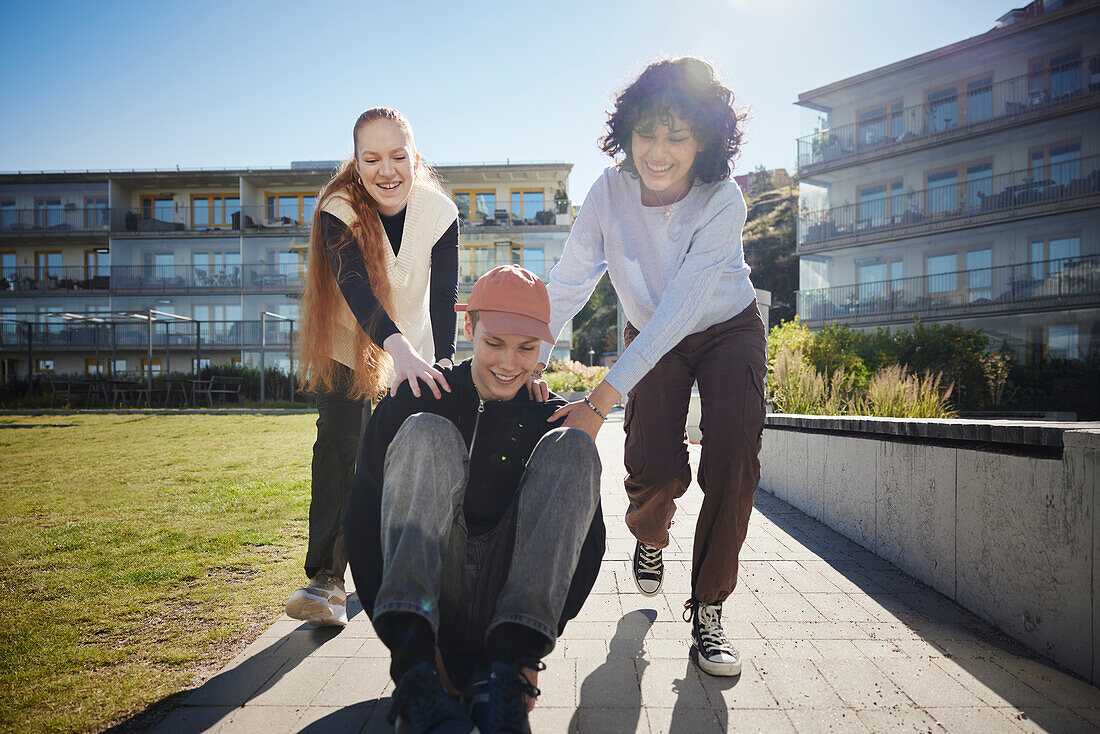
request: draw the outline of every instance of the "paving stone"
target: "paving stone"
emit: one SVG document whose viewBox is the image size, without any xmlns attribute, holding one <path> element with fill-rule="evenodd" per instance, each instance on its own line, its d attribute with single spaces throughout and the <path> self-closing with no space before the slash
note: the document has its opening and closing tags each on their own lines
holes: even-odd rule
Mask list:
<svg viewBox="0 0 1100 734">
<path fill-rule="evenodd" d="M 933 662 L 940 667 L 984 702 L 994 707 L 1049 707 L 1054 705 L 1052 701 L 990 659 L 937 659 Z"/>
<path fill-rule="evenodd" d="M 293 731 L 314 734 L 357 734 L 363 729 L 377 705 L 377 701 L 368 701 L 345 707 L 311 706 L 301 709 L 301 716 L 295 723 Z M 257 730 L 266 733 L 262 728 Z"/>
<path fill-rule="evenodd" d="M 870 656 L 865 655 L 856 645 L 855 641 L 847 640 L 813 640 L 812 644 L 818 651 L 824 659 L 830 660 L 843 659 L 865 659 Z"/>
<path fill-rule="evenodd" d="M 595 734 L 601 732 L 621 732 L 625 734 L 649 734 L 652 730 L 648 719 L 645 713 L 640 707 L 636 709 L 628 709 L 588 708 L 583 707 L 575 710 L 569 721 L 570 731 L 575 730 L 582 734 Z M 564 731 L 561 729 L 547 729 L 541 731 Z"/>
<path fill-rule="evenodd" d="M 841 593 L 816 593 L 806 595 L 807 601 L 821 614 L 823 618 L 832 621 L 865 622 L 878 621 L 874 614 L 858 603 L 851 594 Z"/>
<path fill-rule="evenodd" d="M 803 640 L 774 640 L 771 644 L 779 657 L 784 658 L 790 658 L 807 660 L 810 659 L 822 659 L 822 655 L 809 639 Z"/>
<path fill-rule="evenodd" d="M 577 692 L 579 684 L 577 677 L 577 660 L 566 658 L 548 664 L 546 670 L 539 672 L 538 685 L 541 691 L 538 706 L 571 708 L 577 706 Z"/>
<path fill-rule="evenodd" d="M 540 699 L 539 703 L 529 715 L 529 722 L 533 732 L 555 732 L 561 734 L 579 734 L 573 721 L 576 710 L 574 706 L 564 707 L 546 707 Z"/>
<path fill-rule="evenodd" d="M 697 667 L 686 658 L 679 660 L 659 660 L 650 662 L 643 668 L 639 666 L 641 701 L 646 706 L 688 708 L 711 708 L 711 702 L 702 684 Z"/>
<path fill-rule="evenodd" d="M 850 709 L 830 709 L 804 710 L 794 709 L 786 712 L 792 723 L 799 734 L 823 734 L 833 732 L 844 734 L 857 734 L 871 731 L 859 718 L 857 712 Z"/>
<path fill-rule="evenodd" d="M 247 705 L 233 711 L 221 720 L 218 729 L 219 733 L 232 734 L 250 734 L 261 731 L 265 734 L 287 734 L 298 731 L 297 722 L 301 713 L 301 707 L 289 706 L 265 706 Z"/>
<path fill-rule="evenodd" d="M 377 658 L 349 658 L 344 661 L 309 703 L 314 706 L 352 706 L 368 701 L 377 700 L 390 683 L 390 678 L 388 662 Z"/>
<path fill-rule="evenodd" d="M 654 734 L 685 734 L 689 732 L 693 734 L 724 734 L 727 730 L 722 724 L 716 712 L 708 709 L 666 708 L 647 707 L 645 712 L 650 732 Z M 618 730 L 612 729 L 592 730 L 596 732 L 613 732 Z M 581 734 L 586 734 L 585 730 L 581 729 Z"/>
<path fill-rule="evenodd" d="M 305 706 L 310 704 L 322 687 L 331 679 L 337 667 L 330 658 L 308 658 L 299 662 L 290 660 L 248 700 L 248 705 L 270 706 L 291 705 Z"/>
<path fill-rule="evenodd" d="M 939 724 L 945 729 L 953 734 L 986 734 L 993 732 L 1020 731 L 1019 726 L 1004 713 L 995 708 L 987 707 L 965 708 L 945 708 L 936 707 L 926 709 L 927 713 Z"/>
<path fill-rule="evenodd" d="M 811 622 L 823 622 L 828 620 L 813 605 L 803 594 L 793 594 L 765 594 L 761 596 L 767 609 L 776 621 Z"/>
<path fill-rule="evenodd" d="M 929 714 L 919 709 L 911 708 L 897 708 L 895 709 L 878 709 L 857 711 L 857 715 L 864 725 L 873 732 L 889 732 L 893 734 L 902 734 L 910 732 L 918 734 L 943 734 L 948 731 L 936 722 Z"/>
<path fill-rule="evenodd" d="M 1063 706 L 1074 708 L 1100 708 L 1100 689 L 1087 683 L 1050 667 L 1036 660 L 1016 657 L 1000 658 L 996 662 L 1014 676 L 1044 696 Z"/>
<path fill-rule="evenodd" d="M 151 729 L 151 734 L 191 734 L 196 732 L 215 731 L 221 722 L 238 707 L 228 706 L 181 706 L 171 712 L 160 722 Z"/>
<path fill-rule="evenodd" d="M 818 669 L 847 706 L 857 709 L 870 709 L 895 707 L 912 707 L 913 703 L 879 668 L 874 661 L 866 658 L 862 660 L 819 660 L 814 663 Z"/>
<path fill-rule="evenodd" d="M 777 658 L 755 661 L 755 666 L 760 672 L 767 686 L 782 708 L 842 708 L 843 704 L 828 682 L 810 660 L 794 660 Z"/>
<path fill-rule="evenodd" d="M 772 562 L 772 566 L 787 582 L 796 592 L 804 594 L 833 594 L 840 593 L 840 589 L 825 576 L 812 568 L 808 568 L 798 561 L 787 556 L 790 560 Z M 805 560 L 812 560 L 818 557 L 815 553 L 808 553 Z"/>
<path fill-rule="evenodd" d="M 984 704 L 974 693 L 968 690 L 932 660 L 913 660 L 884 659 L 875 661 L 882 671 L 919 706 L 976 707 Z"/>
<path fill-rule="evenodd" d="M 778 709 L 779 705 L 775 697 L 768 688 L 758 667 L 759 661 L 743 660 L 741 676 L 732 677 L 718 677 L 701 674 L 699 679 L 711 705 L 715 709 L 745 710 Z"/>
<path fill-rule="evenodd" d="M 1035 708 L 1024 710 L 1025 717 L 1013 719 L 1014 723 L 1021 729 L 1029 734 L 1046 734 L 1054 731 L 1060 734 L 1096 734 L 1097 729 L 1095 724 L 1082 717 L 1073 710 L 1065 708 Z"/>
</svg>

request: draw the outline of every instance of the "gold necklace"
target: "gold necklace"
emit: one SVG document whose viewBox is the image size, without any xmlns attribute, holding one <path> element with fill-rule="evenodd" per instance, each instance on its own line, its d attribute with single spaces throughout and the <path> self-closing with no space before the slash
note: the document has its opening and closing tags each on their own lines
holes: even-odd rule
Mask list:
<svg viewBox="0 0 1100 734">
<path fill-rule="evenodd" d="M 672 215 L 671 207 L 680 197 L 681 199 L 684 190 L 682 189 L 680 193 L 676 194 L 669 203 L 665 203 L 655 190 L 653 192 L 654 196 L 658 201 L 658 205 L 665 207 L 664 216 L 668 220 Z M 688 184 L 690 187 L 690 179 Z"/>
</svg>

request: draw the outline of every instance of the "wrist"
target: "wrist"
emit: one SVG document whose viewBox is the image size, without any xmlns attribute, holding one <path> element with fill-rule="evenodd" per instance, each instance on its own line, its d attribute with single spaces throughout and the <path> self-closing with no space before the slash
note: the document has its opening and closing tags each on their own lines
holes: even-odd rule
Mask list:
<svg viewBox="0 0 1100 734">
<path fill-rule="evenodd" d="M 588 407 L 590 409 L 603 420 L 606 420 L 607 416 L 605 412 L 599 409 L 591 400 L 589 396 L 585 396 L 583 400 Z"/>
</svg>

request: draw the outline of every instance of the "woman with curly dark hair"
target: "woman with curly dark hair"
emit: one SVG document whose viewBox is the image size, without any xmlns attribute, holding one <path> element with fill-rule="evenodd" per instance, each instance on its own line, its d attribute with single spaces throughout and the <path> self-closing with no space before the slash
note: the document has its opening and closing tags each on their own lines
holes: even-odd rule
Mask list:
<svg viewBox="0 0 1100 734">
<path fill-rule="evenodd" d="M 567 415 L 566 424 L 595 436 L 613 405 L 626 394 L 625 484 L 629 502 L 625 521 L 637 540 L 633 561 L 634 579 L 642 595 L 656 596 L 663 582 L 662 549 L 667 546 L 676 501 L 691 483 L 685 428 L 692 387 L 697 382 L 701 405 L 702 452 L 697 479 L 705 494 L 695 530 L 691 583 L 692 595 L 685 605 L 700 668 L 713 675 L 738 676 L 742 661 L 721 627 L 721 605 L 736 585 L 739 552 L 745 538 L 760 473 L 758 457 L 764 420 L 765 332 L 741 243 L 747 208 L 740 190 L 729 174 L 741 143 L 744 116 L 733 106 L 734 96 L 706 62 L 691 57 L 654 62 L 616 98 L 600 147 L 617 161 L 592 186 L 569 235 L 563 255 L 548 277 L 552 308 L 551 332 L 556 333 L 584 305 L 606 269 L 629 320 L 624 333 L 627 348 L 592 394 L 559 410 L 551 419 Z"/>
</svg>

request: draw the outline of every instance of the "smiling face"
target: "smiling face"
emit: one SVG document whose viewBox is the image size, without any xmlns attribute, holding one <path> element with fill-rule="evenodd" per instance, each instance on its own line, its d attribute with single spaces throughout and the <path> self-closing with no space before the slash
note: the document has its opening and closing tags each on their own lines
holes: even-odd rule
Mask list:
<svg viewBox="0 0 1100 734">
<path fill-rule="evenodd" d="M 465 331 L 467 337 L 473 345 L 472 376 L 482 400 L 509 400 L 526 385 L 537 364 L 541 342 L 539 338 L 520 334 L 499 334 L 487 331 L 483 322 L 479 321 L 473 328 L 467 316 Z"/>
<path fill-rule="evenodd" d="M 402 127 L 393 120 L 382 118 L 361 125 L 356 135 L 356 167 L 366 191 L 377 204 L 381 214 L 388 216 L 396 215 L 404 209 L 411 193 L 418 157 L 413 143 Z"/>
<path fill-rule="evenodd" d="M 652 119 L 639 124 L 634 128 L 631 138 L 631 154 L 633 162 L 643 185 L 643 203 L 650 205 L 666 205 L 686 195 L 693 176 L 692 165 L 703 146 L 691 135 L 691 121 L 680 118 L 674 113 L 669 113 L 666 119 Z"/>
</svg>

